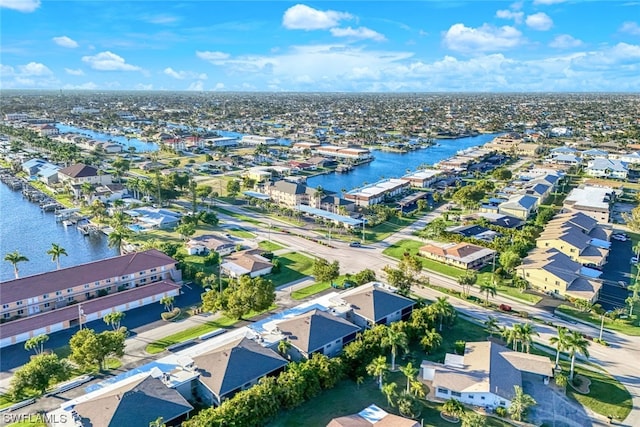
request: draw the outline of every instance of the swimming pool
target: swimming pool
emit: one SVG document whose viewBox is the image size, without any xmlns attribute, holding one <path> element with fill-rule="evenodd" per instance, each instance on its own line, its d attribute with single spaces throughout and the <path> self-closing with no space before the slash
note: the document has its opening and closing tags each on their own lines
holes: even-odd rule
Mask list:
<svg viewBox="0 0 640 427">
<path fill-rule="evenodd" d="M 132 224 L 128 226 L 129 229 L 135 232 L 138 232 L 145 231 L 145 228 L 137 224 Z"/>
</svg>

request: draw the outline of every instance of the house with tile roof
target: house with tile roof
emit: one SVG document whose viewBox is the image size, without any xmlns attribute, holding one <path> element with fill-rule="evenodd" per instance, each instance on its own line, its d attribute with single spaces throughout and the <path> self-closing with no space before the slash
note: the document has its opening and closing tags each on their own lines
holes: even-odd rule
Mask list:
<svg viewBox="0 0 640 427">
<path fill-rule="evenodd" d="M 193 357 L 194 364 L 200 374 L 197 395 L 209 405 L 220 405 L 223 400 L 230 398 L 239 391 L 246 389 L 257 383 L 260 378 L 280 372 L 288 362 L 274 351 L 261 345 L 255 341 L 248 338 L 243 337 L 227 343 L 208 352 Z"/>
<path fill-rule="evenodd" d="M 167 425 L 175 425 L 186 419 L 193 406 L 177 391 L 169 387 L 160 379 L 150 375 L 134 381 L 85 401 L 76 404 L 73 409 L 74 418 L 83 426 L 102 427 L 118 427 L 132 425 L 148 426 L 160 416 Z"/>
<path fill-rule="evenodd" d="M 211 252 L 216 252 L 221 256 L 227 255 L 231 253 L 235 250 L 235 243 L 231 240 L 222 236 L 213 234 L 207 234 L 190 238 L 185 244 L 188 255 L 203 254 L 207 254 Z"/>
<path fill-rule="evenodd" d="M 342 318 L 318 309 L 314 309 L 298 316 L 277 323 L 278 330 L 293 347 L 289 352 L 294 360 L 302 358 L 310 358 L 312 354 L 317 353 L 326 355 L 330 357 L 337 355 L 345 345 L 354 340 L 360 327 Z"/>
<path fill-rule="evenodd" d="M 226 258 L 220 267 L 225 273 L 231 277 L 237 278 L 245 274 L 253 278 L 271 273 L 274 264 L 268 259 L 259 254 L 264 251 L 258 250 L 246 250 L 248 251 L 239 252 Z"/>
<path fill-rule="evenodd" d="M 473 269 L 479 269 L 492 262 L 496 254 L 495 250 L 464 242 L 458 243 L 449 243 L 441 244 L 433 243 L 422 246 L 419 250 L 419 254 L 427 258 L 432 259 L 450 265 L 468 270 Z"/>
<path fill-rule="evenodd" d="M 362 328 L 368 328 L 376 324 L 383 324 L 387 325 L 399 320 L 407 320 L 411 314 L 415 302 L 410 299 L 396 293 L 394 288 L 379 282 L 370 282 L 370 283 L 351 289 L 340 294 L 339 298 L 342 305 L 351 307 L 351 311 L 347 312 L 346 319 Z"/>
<path fill-rule="evenodd" d="M 103 173 L 94 167 L 80 163 L 58 170 L 58 178 L 61 183 L 65 183 L 71 185 L 80 185 L 84 183 L 95 184 L 112 184 L 112 176 L 107 173 Z"/>
<path fill-rule="evenodd" d="M 465 404 L 495 409 L 499 407 L 509 408 L 514 395 L 514 385 L 522 387 L 523 377 L 527 376 L 533 379 L 537 379 L 546 384 L 553 375 L 553 363 L 548 357 L 512 351 L 504 346 L 488 341 L 483 342 L 466 342 L 464 355 L 446 354 L 444 364 L 428 361 L 423 361 L 420 368 L 421 377 L 427 384 L 436 399 L 442 400 L 455 399 Z"/>
<path fill-rule="evenodd" d="M 327 424 L 327 427 L 420 427 L 420 423 L 414 420 L 388 413 L 380 408 L 376 405 L 372 404 L 358 413 L 334 418 Z"/>
</svg>

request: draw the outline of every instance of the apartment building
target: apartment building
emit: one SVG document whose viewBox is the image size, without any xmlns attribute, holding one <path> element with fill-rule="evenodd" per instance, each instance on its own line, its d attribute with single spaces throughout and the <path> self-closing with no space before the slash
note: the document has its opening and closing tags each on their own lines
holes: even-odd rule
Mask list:
<svg viewBox="0 0 640 427">
<path fill-rule="evenodd" d="M 613 189 L 609 187 L 600 187 L 584 185 L 574 189 L 565 197 L 562 212 L 581 212 L 596 220 L 598 223 L 603 224 L 609 223 L 612 207 L 612 203 L 615 198 L 615 193 Z"/>
</svg>

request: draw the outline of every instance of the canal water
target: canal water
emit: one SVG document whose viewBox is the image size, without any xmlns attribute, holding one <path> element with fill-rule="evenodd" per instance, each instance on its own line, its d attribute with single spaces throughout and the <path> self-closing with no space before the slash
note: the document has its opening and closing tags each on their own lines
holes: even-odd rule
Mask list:
<svg viewBox="0 0 640 427">
<path fill-rule="evenodd" d="M 46 253 L 51 247 L 52 243 L 58 244 L 65 249 L 68 255 L 60 258 L 61 268 L 72 266 L 117 255 L 117 250 L 108 247 L 106 235 L 84 236 L 74 227 L 64 227 L 61 223 L 55 222 L 55 214 L 42 212 L 37 203 L 32 203 L 23 198 L 20 191 L 13 191 L 4 184 L 0 182 L 0 282 L 14 279 L 13 265 L 3 259 L 7 253 L 17 251 L 28 258 L 29 262 L 22 262 L 18 264 L 21 277 L 56 270 L 56 265 Z"/>
<path fill-rule="evenodd" d="M 325 189 L 337 192 L 344 190 L 349 191 L 366 183 L 370 184 L 385 178 L 396 178 L 404 175 L 409 171 L 414 171 L 422 164 L 431 165 L 455 155 L 458 151 L 475 146 L 480 146 L 494 139 L 498 134 L 483 134 L 479 136 L 454 139 L 436 139 L 436 145 L 406 153 L 391 152 L 376 150 L 372 152 L 375 158 L 372 162 L 354 168 L 351 172 L 342 174 L 338 173 L 333 173 L 314 177 L 307 180 L 307 184 L 315 189 L 318 185 Z"/>
<path fill-rule="evenodd" d="M 143 152 L 158 151 L 158 144 L 143 141 L 136 138 L 128 138 L 124 136 L 119 136 L 77 127 L 60 123 L 56 123 L 56 127 L 60 130 L 60 133 L 78 133 L 89 137 L 98 141 L 113 141 L 125 147 L 125 151 L 129 147 L 135 147 L 137 152 Z"/>
</svg>

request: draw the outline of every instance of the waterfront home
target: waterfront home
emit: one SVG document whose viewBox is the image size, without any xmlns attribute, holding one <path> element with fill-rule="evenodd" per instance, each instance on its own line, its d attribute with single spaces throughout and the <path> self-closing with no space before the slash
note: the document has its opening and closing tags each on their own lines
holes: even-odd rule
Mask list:
<svg viewBox="0 0 640 427">
<path fill-rule="evenodd" d="M 546 162 L 565 166 L 573 166 L 581 164 L 581 159 L 573 154 L 559 154 L 552 157 L 546 160 Z"/>
<path fill-rule="evenodd" d="M 586 174 L 593 177 L 619 179 L 626 179 L 628 174 L 628 167 L 627 163 L 619 160 L 613 160 L 601 158 L 597 158 L 589 161 L 585 171 Z"/>
<path fill-rule="evenodd" d="M 192 357 L 199 374 L 196 390 L 197 396 L 208 405 L 214 405 L 219 406 L 223 400 L 230 398 L 238 392 L 249 388 L 257 383 L 260 378 L 270 375 L 276 375 L 287 365 L 287 361 L 272 349 L 264 347 L 252 339 L 243 337 L 226 343 L 205 353 Z"/>
<path fill-rule="evenodd" d="M 640 164 L 640 153 L 638 152 L 631 152 L 633 153 L 629 153 L 613 154 L 609 155 L 609 159 L 613 160 L 617 160 L 631 164 Z"/>
<path fill-rule="evenodd" d="M 429 187 L 439 180 L 444 171 L 436 169 L 422 169 L 417 171 L 408 173 L 399 179 L 401 179 L 409 182 L 412 187 L 425 188 Z"/>
<path fill-rule="evenodd" d="M 109 174 L 99 170 L 98 168 L 80 163 L 58 170 L 58 178 L 61 183 L 67 184 L 72 186 L 75 185 L 80 185 L 87 183 L 95 185 L 102 184 L 112 184 L 112 176 Z"/>
<path fill-rule="evenodd" d="M 315 149 L 316 153 L 323 156 L 337 158 L 349 159 L 362 161 L 363 160 L 368 160 L 373 157 L 368 149 L 351 147 L 343 147 L 332 145 L 322 145 Z"/>
<path fill-rule="evenodd" d="M 180 213 L 168 209 L 148 207 L 139 207 L 137 208 L 125 210 L 124 213 L 135 219 L 137 223 L 144 228 L 153 229 L 159 228 L 164 229 L 175 227 L 179 224 L 181 217 Z"/>
<path fill-rule="evenodd" d="M 268 259 L 259 254 L 264 251 L 258 250 L 247 250 L 227 257 L 224 262 L 220 265 L 221 270 L 230 277 L 237 278 L 243 275 L 248 275 L 253 278 L 271 273 L 274 264 Z"/>
<path fill-rule="evenodd" d="M 128 194 L 128 190 L 121 184 L 108 184 L 106 185 L 101 185 L 96 187 L 94 192 L 92 196 L 92 201 L 97 199 L 104 203 L 111 202 L 121 199 Z"/>
<path fill-rule="evenodd" d="M 580 187 L 572 189 L 563 202 L 563 207 L 562 212 L 581 212 L 589 216 L 597 221 L 601 224 L 609 223 L 612 209 L 612 205 L 615 199 L 615 191 L 609 187 L 605 187 L 585 185 L 581 185 Z"/>
<path fill-rule="evenodd" d="M 244 135 L 241 140 L 240 139 L 241 144 L 248 145 L 272 145 L 277 143 L 277 139 L 272 137 L 253 135 Z"/>
<path fill-rule="evenodd" d="M 36 130 L 40 135 L 41 136 L 45 137 L 50 136 L 54 136 L 59 135 L 60 131 L 59 130 L 56 126 L 49 124 L 41 124 L 43 125 L 38 125 L 34 126 L 34 130 Z"/>
<path fill-rule="evenodd" d="M 202 140 L 207 146 L 216 147 L 230 147 L 237 146 L 239 143 L 238 139 L 233 137 L 215 137 L 211 138 L 202 138 Z"/>
<path fill-rule="evenodd" d="M 577 298 L 595 302 L 598 298 L 602 283 L 598 279 L 602 272 L 584 266 L 567 255 L 554 248 L 535 248 L 522 261 L 521 265 L 517 269 L 517 273 L 528 282 L 531 286 L 544 292 L 552 292 L 560 296 Z"/>
<path fill-rule="evenodd" d="M 295 360 L 303 358 L 309 358 L 315 353 L 322 354 L 332 357 L 340 353 L 345 345 L 354 340 L 360 328 L 347 320 L 319 309 L 314 309 L 305 313 L 277 323 L 277 328 L 285 340 L 289 342 L 292 347 L 289 351 L 289 355 Z"/>
<path fill-rule="evenodd" d="M 583 160 L 587 160 L 599 158 L 604 159 L 608 158 L 609 154 L 608 152 L 603 150 L 593 148 L 591 149 L 585 150 L 580 153 L 581 157 Z"/>
<path fill-rule="evenodd" d="M 381 203 L 386 199 L 403 193 L 409 188 L 410 182 L 400 179 L 392 178 L 390 179 L 382 180 L 372 184 L 350 191 L 345 194 L 345 199 L 354 202 L 356 206 L 370 206 Z"/>
<path fill-rule="evenodd" d="M 465 346 L 464 355 L 446 353 L 444 363 L 422 361 L 420 368 L 420 376 L 430 389 L 430 397 L 443 401 L 453 398 L 465 404 L 474 406 L 494 409 L 498 407 L 509 408 L 515 392 L 514 386 L 522 387 L 524 380 L 535 381 L 547 384 L 553 375 L 553 364 L 548 357 L 513 351 L 503 346 L 490 341 L 484 342 L 467 342 Z"/>
<path fill-rule="evenodd" d="M 235 245 L 233 241 L 222 236 L 210 234 L 200 235 L 202 236 L 193 237 L 185 243 L 188 255 L 205 255 L 211 252 L 215 252 L 222 256 L 232 253 L 235 249 Z"/>
<path fill-rule="evenodd" d="M 113 311 L 124 311 L 140 306 L 159 301 L 163 296 L 180 294 L 181 272 L 177 269 L 176 260 L 154 249 L 142 252 L 137 252 L 80 265 L 3 282 L 1 286 L 0 301 L 2 307 L 0 314 L 5 323 L 0 324 L 0 347 L 22 342 L 41 333 L 50 333 L 75 326 L 79 323 L 99 319 Z"/>
<path fill-rule="evenodd" d="M 146 426 L 150 425 L 160 417 L 166 425 L 177 425 L 187 418 L 193 407 L 179 392 L 165 384 L 161 379 L 148 374 L 142 377 L 138 375 L 131 380 L 118 383 L 116 387 L 100 390 L 89 398 L 80 401 L 73 406 L 72 413 L 75 419 L 83 425 L 89 425 L 93 427 L 103 427 L 132 425 L 134 419 L 136 425 Z M 52 417 L 54 427 L 63 425 L 62 421 L 63 417 Z"/>
<path fill-rule="evenodd" d="M 379 324 L 383 324 L 388 325 L 399 320 L 406 320 L 410 317 L 415 302 L 410 299 L 396 293 L 396 289 L 380 282 L 370 282 L 370 283 L 342 292 L 336 299 L 338 305 L 350 307 L 351 311 L 347 312 L 346 319 L 362 328 L 369 328 L 374 325 Z"/>
<path fill-rule="evenodd" d="M 488 248 L 464 242 L 459 243 L 446 243 L 442 244 L 434 243 L 420 247 L 419 254 L 427 258 L 467 270 L 475 269 L 479 269 L 493 261 L 497 251 Z"/>
<path fill-rule="evenodd" d="M 417 421 L 388 413 L 380 408 L 376 404 L 372 404 L 356 414 L 353 414 L 334 418 L 328 423 L 326 427 L 412 427 L 419 427 L 422 425 Z"/>
<path fill-rule="evenodd" d="M 291 151 L 294 152 L 304 152 L 302 151 L 309 149 L 307 150 L 313 151 L 317 149 L 317 148 L 321 146 L 322 145 L 318 143 L 308 142 L 300 141 L 302 142 L 295 142 L 291 147 Z"/>
</svg>

